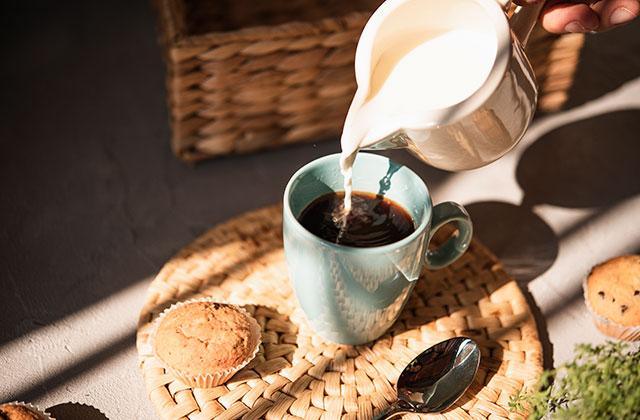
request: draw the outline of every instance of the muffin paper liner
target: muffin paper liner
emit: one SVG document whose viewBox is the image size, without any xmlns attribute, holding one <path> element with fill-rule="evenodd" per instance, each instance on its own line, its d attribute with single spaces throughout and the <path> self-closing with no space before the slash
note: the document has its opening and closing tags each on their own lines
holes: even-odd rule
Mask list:
<svg viewBox="0 0 640 420">
<path fill-rule="evenodd" d="M 30 403 L 19 401 L 12 401 L 14 402 L 0 403 L 0 405 L 5 405 L 22 406 L 26 407 L 40 415 L 43 420 L 56 420 L 56 419 L 52 417 L 48 413 L 36 406 Z"/>
<path fill-rule="evenodd" d="M 587 278 L 585 278 L 582 285 L 585 304 L 592 316 L 596 327 L 604 334 L 610 337 L 627 341 L 636 341 L 640 340 L 640 326 L 626 326 L 597 314 L 590 304 L 587 291 L 588 286 L 587 283 Z"/>
<path fill-rule="evenodd" d="M 237 305 L 217 301 L 213 298 L 198 298 L 176 303 L 163 311 L 154 322 L 154 326 L 152 334 L 153 351 L 156 358 L 165 368 L 171 375 L 192 387 L 201 388 L 211 388 L 223 384 L 255 358 L 259 350 L 261 342 L 261 333 L 262 329 L 255 319 L 244 309 Z M 227 369 L 214 372 L 205 372 L 198 374 L 186 372 L 173 368 L 166 363 L 156 354 L 155 347 L 155 336 L 162 320 L 172 311 L 180 307 L 197 302 L 206 302 L 223 304 L 233 308 L 246 315 L 250 325 L 251 335 L 255 342 L 255 347 L 250 355 L 238 365 Z"/>
</svg>

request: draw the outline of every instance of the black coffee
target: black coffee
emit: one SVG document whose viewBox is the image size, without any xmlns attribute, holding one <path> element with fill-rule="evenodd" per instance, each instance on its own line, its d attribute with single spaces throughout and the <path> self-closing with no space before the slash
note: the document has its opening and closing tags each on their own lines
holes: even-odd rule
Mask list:
<svg viewBox="0 0 640 420">
<path fill-rule="evenodd" d="M 364 192 L 352 192 L 352 207 L 347 217 L 344 213 L 344 192 L 326 194 L 316 199 L 303 210 L 299 218 L 300 223 L 309 231 L 319 237 L 331 242 L 354 247 L 374 247 L 394 243 L 410 235 L 415 229 L 412 218 L 405 209 L 393 201 L 380 195 Z"/>
</svg>

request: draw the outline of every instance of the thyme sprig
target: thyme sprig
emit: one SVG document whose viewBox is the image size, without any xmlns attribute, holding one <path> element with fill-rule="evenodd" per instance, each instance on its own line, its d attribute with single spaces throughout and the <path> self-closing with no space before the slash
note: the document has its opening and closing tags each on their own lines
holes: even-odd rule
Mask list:
<svg viewBox="0 0 640 420">
<path fill-rule="evenodd" d="M 553 370 L 545 371 L 534 389 L 525 390 L 511 397 L 509 404 L 511 411 L 521 413 L 530 410 L 529 419 L 547 418 L 563 419 L 640 419 L 640 349 L 631 349 L 628 344 L 617 342 L 608 342 L 603 345 L 580 344 L 576 346 L 574 360 Z"/>
</svg>

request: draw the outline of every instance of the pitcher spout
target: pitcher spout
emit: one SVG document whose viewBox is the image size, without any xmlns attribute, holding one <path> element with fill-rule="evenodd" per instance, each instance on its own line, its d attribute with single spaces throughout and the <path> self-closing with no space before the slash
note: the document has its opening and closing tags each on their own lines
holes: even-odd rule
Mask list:
<svg viewBox="0 0 640 420">
<path fill-rule="evenodd" d="M 366 144 L 360 149 L 365 150 L 385 150 L 407 148 L 411 141 L 410 139 L 403 130 L 398 130 L 378 140 L 374 140 L 368 144 Z"/>
</svg>

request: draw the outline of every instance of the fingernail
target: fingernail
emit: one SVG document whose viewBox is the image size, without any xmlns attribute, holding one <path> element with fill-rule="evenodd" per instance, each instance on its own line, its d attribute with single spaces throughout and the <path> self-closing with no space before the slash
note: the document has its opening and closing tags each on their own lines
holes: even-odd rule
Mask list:
<svg viewBox="0 0 640 420">
<path fill-rule="evenodd" d="M 632 20 L 637 16 L 628 9 L 624 7 L 619 7 L 612 12 L 609 19 L 610 25 L 614 26 L 618 25 L 623 24 Z"/>
<path fill-rule="evenodd" d="M 573 21 L 569 23 L 564 28 L 565 32 L 574 33 L 582 33 L 587 31 L 587 30 L 580 21 Z"/>
</svg>

